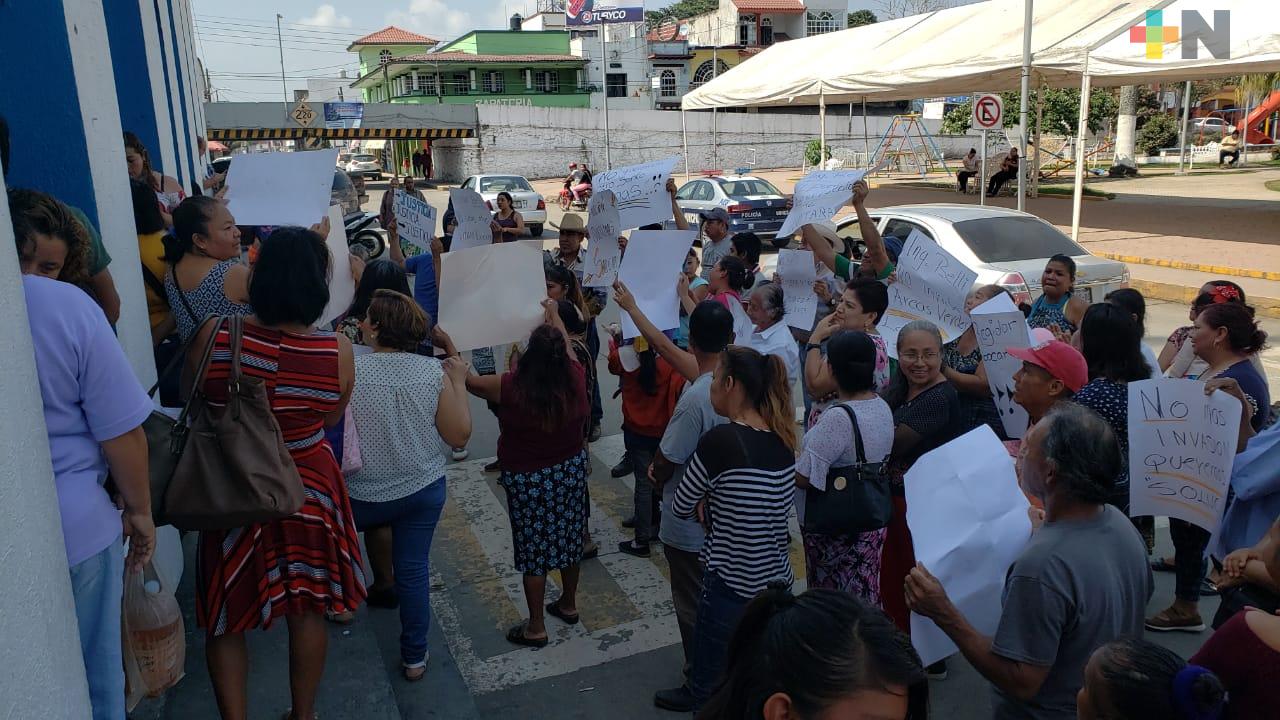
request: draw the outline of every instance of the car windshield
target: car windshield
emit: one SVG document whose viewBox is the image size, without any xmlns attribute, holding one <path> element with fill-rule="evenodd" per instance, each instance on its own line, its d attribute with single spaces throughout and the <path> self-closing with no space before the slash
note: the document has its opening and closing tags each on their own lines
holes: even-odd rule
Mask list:
<svg viewBox="0 0 1280 720">
<path fill-rule="evenodd" d="M 1086 251 L 1052 226 L 1036 218 L 1001 216 L 962 221 L 954 224 L 954 229 L 980 260 L 987 263 L 996 263 L 1045 258 L 1058 254 L 1073 256 L 1086 255 Z"/>
<path fill-rule="evenodd" d="M 520 176 L 489 176 L 480 179 L 480 192 L 522 191 L 531 192 L 532 188 L 529 184 L 526 179 Z"/>
<path fill-rule="evenodd" d="M 371 162 L 375 161 L 375 157 L 372 155 L 357 155 L 352 158 L 356 162 Z"/>
<path fill-rule="evenodd" d="M 759 179 L 745 179 L 741 180 L 725 181 L 720 184 L 727 197 L 738 197 L 768 195 L 782 195 L 778 189 L 766 181 Z"/>
</svg>

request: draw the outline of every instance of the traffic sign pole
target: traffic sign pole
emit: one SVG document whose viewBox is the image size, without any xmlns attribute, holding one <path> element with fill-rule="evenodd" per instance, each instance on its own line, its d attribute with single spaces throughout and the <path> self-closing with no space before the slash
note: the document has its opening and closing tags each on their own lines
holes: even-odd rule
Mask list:
<svg viewBox="0 0 1280 720">
<path fill-rule="evenodd" d="M 980 167 L 980 171 L 977 178 L 979 187 L 980 201 L 980 206 L 985 206 L 986 194 L 986 180 L 985 176 L 987 163 L 987 129 L 982 129 L 981 134 Z"/>
</svg>

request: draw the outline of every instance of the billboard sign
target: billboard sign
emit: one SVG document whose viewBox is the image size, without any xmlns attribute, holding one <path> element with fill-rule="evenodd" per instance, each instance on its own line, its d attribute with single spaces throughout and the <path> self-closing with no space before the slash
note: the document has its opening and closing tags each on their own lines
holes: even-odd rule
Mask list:
<svg viewBox="0 0 1280 720">
<path fill-rule="evenodd" d="M 636 23 L 644 21 L 644 6 L 626 7 L 596 6 L 594 0 L 571 0 L 566 7 L 566 25 L 571 26 L 590 26 L 617 23 Z"/>
</svg>

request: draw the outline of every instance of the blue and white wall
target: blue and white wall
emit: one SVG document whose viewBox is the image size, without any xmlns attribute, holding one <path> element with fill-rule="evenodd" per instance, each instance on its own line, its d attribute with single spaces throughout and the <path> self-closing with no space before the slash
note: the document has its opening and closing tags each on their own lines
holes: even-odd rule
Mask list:
<svg viewBox="0 0 1280 720">
<path fill-rule="evenodd" d="M 194 136 L 204 133 L 203 82 L 195 52 L 190 0 L 0 0 L 0 86 L 10 89 L 0 96 L 0 111 L 9 125 L 12 148 L 8 177 L 0 186 L 43 190 L 83 210 L 99 231 L 112 260 L 109 269 L 122 301 L 117 333 L 141 384 L 150 386 L 155 376 L 146 304 L 121 135 L 124 128 L 137 133 L 150 148 L 154 166 L 189 187 L 202 174 Z M 5 338 L 0 348 L 0 395 L 6 399 L 0 415 L 0 563 L 8 580 L 0 586 L 0 705 L 0 717 L 87 718 L 88 701 L 26 311 L 6 198 L 0 191 L 0 322 Z"/>
</svg>

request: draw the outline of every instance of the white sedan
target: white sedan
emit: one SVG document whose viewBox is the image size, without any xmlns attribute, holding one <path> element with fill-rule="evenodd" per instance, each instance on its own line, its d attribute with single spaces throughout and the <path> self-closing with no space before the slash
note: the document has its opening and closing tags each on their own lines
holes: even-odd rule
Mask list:
<svg viewBox="0 0 1280 720">
<path fill-rule="evenodd" d="M 357 154 L 352 156 L 350 161 L 345 168 L 348 174 L 355 176 L 357 175 L 376 180 L 380 180 L 382 176 L 382 169 L 374 155 L 366 154 Z"/>
<path fill-rule="evenodd" d="M 904 242 L 915 231 L 936 242 L 978 275 L 977 284 L 997 284 L 1007 288 L 1018 302 L 1030 302 L 1040 295 L 1040 278 L 1049 258 L 1056 254 L 1069 255 L 1077 264 L 1076 295 L 1088 302 L 1101 302 L 1108 292 L 1128 286 L 1130 275 L 1124 263 L 1094 256 L 1056 228 L 1036 216 L 1008 209 L 961 204 L 901 205 L 869 209 L 869 214 L 876 220 L 882 236 Z M 836 219 L 837 233 L 851 246 L 860 243 L 860 231 L 856 216 Z"/>
<path fill-rule="evenodd" d="M 542 235 L 547 216 L 545 200 L 534 190 L 527 179 L 518 175 L 475 175 L 467 178 L 460 187 L 478 192 L 491 210 L 497 210 L 497 197 L 500 192 L 507 192 L 512 198 L 514 209 L 520 213 L 531 235 L 536 238 Z"/>
</svg>

